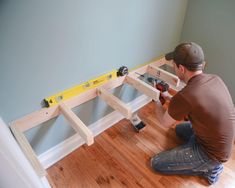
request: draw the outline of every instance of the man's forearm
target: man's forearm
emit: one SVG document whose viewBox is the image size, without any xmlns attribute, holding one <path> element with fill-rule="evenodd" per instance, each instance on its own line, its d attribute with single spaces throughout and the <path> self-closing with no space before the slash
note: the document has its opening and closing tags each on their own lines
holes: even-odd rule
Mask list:
<svg viewBox="0 0 235 188">
<path fill-rule="evenodd" d="M 155 112 L 158 119 L 161 124 L 162 124 L 163 120 L 163 117 L 166 111 L 163 107 L 160 101 L 156 101 L 155 103 L 156 107 Z"/>
<path fill-rule="evenodd" d="M 167 128 L 169 128 L 177 121 L 175 120 L 169 115 L 167 110 L 164 109 L 160 101 L 156 101 L 155 103 L 156 107 L 155 112 L 160 124 Z"/>
</svg>

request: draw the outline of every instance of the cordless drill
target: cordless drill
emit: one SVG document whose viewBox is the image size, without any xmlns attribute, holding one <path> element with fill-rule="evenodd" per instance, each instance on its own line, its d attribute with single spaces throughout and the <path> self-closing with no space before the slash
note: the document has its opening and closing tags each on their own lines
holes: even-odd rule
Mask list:
<svg viewBox="0 0 235 188">
<path fill-rule="evenodd" d="M 149 77 L 148 76 L 147 81 L 153 84 L 153 86 L 161 92 L 166 92 L 167 91 L 169 90 L 169 85 L 165 82 L 161 80 L 155 78 Z M 164 98 L 161 94 L 161 93 L 160 94 L 159 99 L 162 105 L 165 103 L 165 99 Z"/>
</svg>

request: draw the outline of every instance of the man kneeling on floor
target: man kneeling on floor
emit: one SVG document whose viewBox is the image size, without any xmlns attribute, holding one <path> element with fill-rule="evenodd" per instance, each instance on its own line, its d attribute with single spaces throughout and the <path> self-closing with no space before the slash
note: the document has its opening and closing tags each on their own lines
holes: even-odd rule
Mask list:
<svg viewBox="0 0 235 188">
<path fill-rule="evenodd" d="M 210 74 L 203 73 L 203 69 L 205 64 L 203 49 L 196 43 L 191 42 L 189 43 L 183 43 L 177 46 L 173 52 L 166 54 L 165 59 L 172 62 L 174 67 L 175 72 L 179 79 L 186 83 L 186 86 L 173 97 L 167 92 L 161 94 L 166 100 L 170 100 L 169 107 L 166 111 L 162 108 L 160 101 L 156 102 L 157 108 L 156 113 L 162 125 L 169 127 L 177 121 L 181 120 L 188 116 L 189 121 L 177 125 L 175 129 L 177 136 L 184 140 L 185 144 L 167 151 L 164 151 L 154 156 L 151 160 L 151 167 L 157 172 L 168 174 L 173 174 L 196 175 L 205 177 L 210 184 L 214 184 L 218 179 L 220 174 L 223 170 L 223 163 L 227 161 L 231 155 L 234 138 L 235 116 L 234 104 L 227 88 L 223 81 L 218 76 Z"/>
</svg>

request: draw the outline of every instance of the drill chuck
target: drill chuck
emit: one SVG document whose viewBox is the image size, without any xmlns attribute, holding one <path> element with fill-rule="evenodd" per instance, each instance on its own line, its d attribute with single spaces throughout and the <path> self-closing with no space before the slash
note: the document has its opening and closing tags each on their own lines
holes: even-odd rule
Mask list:
<svg viewBox="0 0 235 188">
<path fill-rule="evenodd" d="M 153 84 L 153 86 L 157 87 L 155 88 L 162 92 L 168 91 L 169 89 L 169 85 L 165 82 L 161 80 L 155 78 L 149 77 L 148 76 L 147 81 Z"/>
</svg>

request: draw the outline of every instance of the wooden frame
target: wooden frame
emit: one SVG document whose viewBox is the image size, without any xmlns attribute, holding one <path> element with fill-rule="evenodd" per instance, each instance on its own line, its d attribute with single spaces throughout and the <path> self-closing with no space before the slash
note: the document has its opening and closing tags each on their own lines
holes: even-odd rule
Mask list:
<svg viewBox="0 0 235 188">
<path fill-rule="evenodd" d="M 42 177 L 46 175 L 46 171 L 45 170 L 37 158 L 37 157 L 27 139 L 23 133 L 19 130 L 19 126 L 16 125 L 18 124 L 15 124 L 11 126 L 11 129 L 22 150 L 31 164 L 34 169 L 39 177 Z"/>
<path fill-rule="evenodd" d="M 159 98 L 160 92 L 150 85 L 139 79 L 132 76 L 126 76 L 126 81 L 125 79 L 126 83 L 127 83 L 131 85 L 138 90 L 146 95 L 150 97 L 154 100 L 157 101 Z"/>
<path fill-rule="evenodd" d="M 10 127 L 15 137 L 26 156 L 38 175 L 38 176 L 42 177 L 46 174 L 45 170 L 40 163 L 37 157 L 28 141 L 24 135 L 24 132 L 45 122 L 62 114 L 68 120 L 71 125 L 75 130 L 85 141 L 87 145 L 91 145 L 94 141 L 94 135 L 89 129 L 77 116 L 71 109 L 93 99 L 98 96 L 113 108 L 123 114 L 125 118 L 130 119 L 133 115 L 132 109 L 124 103 L 119 99 L 108 92 L 107 90 L 113 89 L 126 83 L 130 84 L 138 90 L 149 96 L 155 100 L 159 100 L 159 91 L 138 78 L 140 74 L 149 73 L 156 76 L 156 70 L 161 72 L 158 78 L 168 82 L 173 82 L 171 81 L 178 78 L 176 76 L 163 70 L 158 68 L 159 67 L 167 63 L 167 61 L 163 58 L 141 67 L 135 70 L 130 72 L 128 76 L 119 77 L 104 84 L 95 88 L 89 90 L 77 96 L 67 100 L 62 103 L 56 105 L 49 108 L 44 108 L 38 111 L 34 112 L 11 123 Z M 178 81 L 172 83 L 177 85 Z"/>
<path fill-rule="evenodd" d="M 76 115 L 65 103 L 61 103 L 59 106 L 60 109 L 65 118 L 69 121 L 71 125 L 77 133 L 79 133 L 82 138 L 84 139 L 88 146 L 94 143 L 94 138 L 93 134 L 87 127 Z"/>
<path fill-rule="evenodd" d="M 110 106 L 114 109 L 120 112 L 125 118 L 130 119 L 132 116 L 132 111 L 131 107 L 130 107 L 124 103 L 119 99 L 115 96 L 109 93 L 107 90 L 101 88 L 99 89 L 98 90 L 98 96 L 102 99 Z"/>
<path fill-rule="evenodd" d="M 161 79 L 176 87 L 178 87 L 180 83 L 180 79 L 177 76 L 170 73 L 154 65 L 149 65 L 147 71 L 148 73 L 154 77 Z"/>
</svg>

